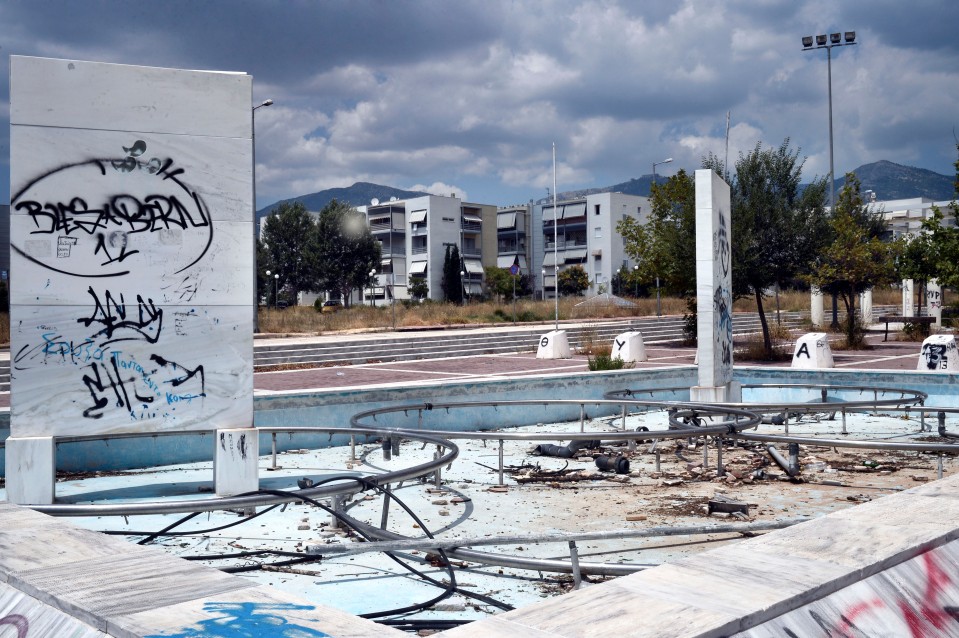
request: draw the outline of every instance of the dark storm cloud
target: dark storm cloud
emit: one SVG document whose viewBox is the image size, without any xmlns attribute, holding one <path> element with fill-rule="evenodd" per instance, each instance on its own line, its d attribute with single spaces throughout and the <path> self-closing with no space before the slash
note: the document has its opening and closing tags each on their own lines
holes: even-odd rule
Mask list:
<svg viewBox="0 0 959 638">
<path fill-rule="evenodd" d="M 252 2 L 5 1 L 0 0 L 0 51 L 9 54 L 67 57 L 142 65 L 246 71 L 254 76 L 254 99 L 274 98 L 275 106 L 256 112 L 259 204 L 364 179 L 403 187 L 437 184 L 443 191 L 470 183 L 469 199 L 507 204 L 524 188 L 537 198 L 551 179 L 550 145 L 556 141 L 563 188 L 609 185 L 650 172 L 650 163 L 669 156 L 676 160 L 659 170 L 694 169 L 704 154 L 724 151 L 726 112 L 731 112 L 730 157 L 759 143 L 775 146 L 787 137 L 808 156 L 808 176 L 828 170 L 826 52 L 802 52 L 801 35 L 855 29 L 861 44 L 835 51 L 832 64 L 837 173 L 883 158 L 948 173 L 959 92 L 959 51 L 953 32 L 959 21 L 959 3 L 944 0 L 903 3 L 896 0 L 810 0 L 631 2 L 624 0 L 551 0 Z M 6 104 L 0 104 L 0 163 L 6 164 L 8 130 Z M 0 64 L 0 98 L 7 102 L 7 63 Z M 6 199 L 6 176 L 0 179 L 0 199 Z"/>
</svg>

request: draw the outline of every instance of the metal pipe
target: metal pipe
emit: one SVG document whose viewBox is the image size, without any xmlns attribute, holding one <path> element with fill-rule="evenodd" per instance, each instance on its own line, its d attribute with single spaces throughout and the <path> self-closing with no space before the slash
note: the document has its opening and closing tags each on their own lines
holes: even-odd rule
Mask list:
<svg viewBox="0 0 959 638">
<path fill-rule="evenodd" d="M 766 447 L 767 451 L 780 468 L 786 472 L 788 476 L 793 477 L 797 474 L 795 468 L 791 467 L 788 461 L 776 450 L 775 446 L 770 444 Z"/>
<path fill-rule="evenodd" d="M 570 552 L 570 564 L 574 582 L 572 590 L 578 590 L 582 583 L 582 576 L 579 563 L 579 558 L 575 540 L 570 540 L 568 544 Z"/>
<path fill-rule="evenodd" d="M 271 433 L 272 453 L 272 463 L 270 469 L 274 470 L 278 469 L 277 464 L 277 432 Z"/>
<path fill-rule="evenodd" d="M 498 485 L 503 487 L 504 483 L 504 442 L 501 438 L 498 443 L 499 443 L 498 456 Z"/>
<path fill-rule="evenodd" d="M 351 523 L 372 537 L 389 539 L 385 542 L 373 542 L 344 545 L 318 545 L 312 552 L 319 554 L 333 554 L 344 555 L 378 551 L 444 549 L 453 557 L 466 561 L 512 568 L 563 573 L 571 573 L 572 567 L 568 561 L 555 559 L 537 559 L 461 548 L 472 546 L 506 545 L 577 541 L 724 534 L 750 533 L 780 529 L 811 520 L 807 517 L 780 521 L 696 526 L 666 527 L 573 534 L 552 534 L 532 536 L 508 536 L 445 540 L 435 539 L 408 539 L 396 533 L 378 529 L 350 518 Z M 619 576 L 633 573 L 649 567 L 645 565 L 590 563 L 580 562 L 579 566 L 582 574 Z"/>
</svg>

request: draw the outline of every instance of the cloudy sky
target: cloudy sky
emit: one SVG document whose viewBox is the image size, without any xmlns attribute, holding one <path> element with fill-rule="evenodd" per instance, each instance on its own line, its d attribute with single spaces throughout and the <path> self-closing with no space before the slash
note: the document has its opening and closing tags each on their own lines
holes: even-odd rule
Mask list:
<svg viewBox="0 0 959 638">
<path fill-rule="evenodd" d="M 607 0 L 392 0 L 266 1 L 0 0 L 0 203 L 9 202 L 9 55 L 28 55 L 155 66 L 249 72 L 254 77 L 254 104 L 271 97 L 276 104 L 256 112 L 257 195 L 259 208 L 280 199 L 364 181 L 443 194 L 456 193 L 472 201 L 504 205 L 544 196 L 552 181 L 551 144 L 556 142 L 559 190 L 610 185 L 652 172 L 652 163 L 671 157 L 674 161 L 656 168 L 660 175 L 697 167 L 704 153 L 725 153 L 726 113 L 730 111 L 729 158 L 760 143 L 777 147 L 788 135 L 808 158 L 803 177 L 828 174 L 827 52 L 802 52 L 801 36 L 855 29 L 859 45 L 834 49 L 832 61 L 836 175 L 881 158 L 950 175 L 956 156 L 954 134 L 959 134 L 959 3 L 954 0 L 724 0 Z"/>
</svg>

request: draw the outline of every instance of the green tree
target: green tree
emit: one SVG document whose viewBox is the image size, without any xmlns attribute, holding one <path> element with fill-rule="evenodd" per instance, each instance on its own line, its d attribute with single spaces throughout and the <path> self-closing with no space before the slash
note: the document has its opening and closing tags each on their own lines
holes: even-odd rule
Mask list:
<svg viewBox="0 0 959 638">
<path fill-rule="evenodd" d="M 381 259 L 380 245 L 371 234 L 364 215 L 348 204 L 333 200 L 321 211 L 314 235 L 316 244 L 315 261 L 320 283 L 325 290 L 338 293 L 347 305 L 354 290 L 369 287 L 373 282 L 370 272 L 379 267 Z"/>
<path fill-rule="evenodd" d="M 425 277 L 411 277 L 408 289 L 410 295 L 412 299 L 418 301 L 426 298 L 430 292 Z"/>
<path fill-rule="evenodd" d="M 654 184 L 651 188 L 651 210 L 648 223 L 643 225 L 628 217 L 617 224 L 617 231 L 624 237 L 625 251 L 634 261 L 638 267 L 633 274 L 648 285 L 654 283 L 658 276 L 662 290 L 685 300 L 687 311 L 684 317 L 685 324 L 684 331 L 688 338 L 695 339 L 696 333 L 695 214 L 695 179 L 682 169 L 676 174 L 668 178 L 663 185 Z"/>
<path fill-rule="evenodd" d="M 462 266 L 459 249 L 455 244 L 446 246 L 441 284 L 445 299 L 450 303 L 459 304 L 463 302 L 463 277 L 460 275 Z"/>
<path fill-rule="evenodd" d="M 934 206 L 932 217 L 922 223 L 923 234 L 910 241 L 906 248 L 907 254 L 900 261 L 902 278 L 923 279 L 916 274 L 926 275 L 926 280 L 936 279 L 941 287 L 959 288 L 959 226 L 959 163 L 959 158 L 954 164 L 956 175 L 954 184 L 956 197 L 944 211 Z M 947 226 L 944 222 L 946 218 L 951 218 L 952 224 Z"/>
<path fill-rule="evenodd" d="M 589 288 L 589 276 L 581 265 L 573 265 L 559 272 L 558 279 L 560 294 L 564 296 L 580 295 Z"/>
<path fill-rule="evenodd" d="M 529 294 L 529 276 L 520 274 L 512 275 L 508 269 L 495 267 L 486 267 L 484 280 L 485 279 L 487 291 L 491 294 L 497 296 L 500 301 L 509 301 L 513 299 L 514 290 L 517 297 Z"/>
<path fill-rule="evenodd" d="M 266 220 L 258 247 L 257 278 L 258 284 L 268 291 L 270 283 L 266 281 L 265 271 L 280 275 L 278 282 L 281 292 L 295 301 L 301 291 L 318 290 L 319 274 L 317 268 L 316 223 L 301 202 L 282 203 L 271 216 Z"/>
<path fill-rule="evenodd" d="M 860 197 L 860 183 L 853 173 L 846 174 L 846 184 L 842 190 L 830 223 L 831 241 L 819 255 L 809 278 L 810 282 L 826 292 L 838 294 L 847 312 L 845 329 L 848 346 L 857 347 L 862 344 L 863 334 L 862 326 L 855 315 L 856 300 L 861 293 L 874 287 L 891 282 L 895 277 L 895 262 L 901 251 L 900 241 L 885 242 L 880 238 L 884 230 L 884 224 L 877 224 L 875 218 L 881 216 L 869 210 Z"/>
<path fill-rule="evenodd" d="M 776 149 L 765 149 L 758 143 L 750 153 L 740 154 L 735 166 L 735 176 L 730 180 L 721 161 L 713 155 L 704 160 L 704 167 L 713 169 L 731 184 L 732 292 L 734 299 L 749 296 L 755 300 L 763 332 L 764 346 L 768 358 L 773 356 L 771 337 L 763 301 L 770 289 L 784 284 L 810 272 L 811 256 L 817 254 L 827 241 L 829 229 L 825 206 L 826 180 L 821 178 L 800 192 L 802 165 L 798 152 L 791 151 L 788 138 Z"/>
</svg>

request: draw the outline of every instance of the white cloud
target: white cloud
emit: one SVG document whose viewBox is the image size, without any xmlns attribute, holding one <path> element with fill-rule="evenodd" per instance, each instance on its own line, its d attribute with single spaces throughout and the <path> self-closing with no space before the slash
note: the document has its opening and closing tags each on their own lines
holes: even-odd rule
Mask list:
<svg viewBox="0 0 959 638">
<path fill-rule="evenodd" d="M 467 200 L 467 194 L 465 190 L 457 186 L 451 185 L 441 182 L 434 182 L 429 185 L 417 184 L 407 187 L 406 190 L 420 191 L 439 196 L 452 196 L 457 197 L 464 201 Z"/>
</svg>

